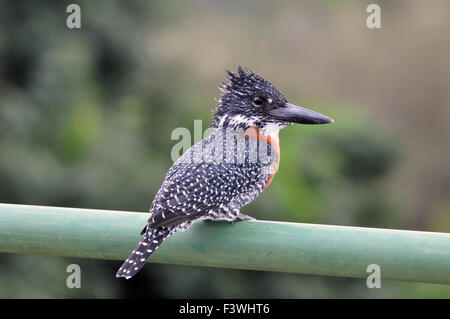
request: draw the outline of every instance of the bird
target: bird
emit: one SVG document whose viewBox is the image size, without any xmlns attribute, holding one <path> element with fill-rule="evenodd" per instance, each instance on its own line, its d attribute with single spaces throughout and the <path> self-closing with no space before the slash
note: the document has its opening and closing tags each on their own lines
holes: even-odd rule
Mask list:
<svg viewBox="0 0 450 319">
<path fill-rule="evenodd" d="M 278 169 L 280 160 L 279 131 L 292 124 L 323 124 L 335 122 L 334 120 L 320 113 L 289 103 L 281 92 L 272 84 L 249 69 L 239 65 L 236 73 L 227 70 L 227 81 L 220 84 L 219 89 L 221 93 L 213 112 L 209 135 L 189 148 L 170 168 L 150 207 L 150 215 L 146 225 L 141 233 L 142 239 L 116 273 L 116 277 L 131 278 L 140 270 L 165 239 L 178 231 L 185 231 L 195 222 L 203 220 L 237 222 L 255 219 L 240 212 L 241 208 L 251 202 L 268 187 Z"/>
</svg>

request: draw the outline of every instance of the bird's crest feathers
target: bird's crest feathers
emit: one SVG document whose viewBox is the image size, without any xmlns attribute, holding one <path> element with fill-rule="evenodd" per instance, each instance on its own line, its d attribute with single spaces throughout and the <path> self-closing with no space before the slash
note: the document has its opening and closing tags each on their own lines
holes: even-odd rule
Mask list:
<svg viewBox="0 0 450 319">
<path fill-rule="evenodd" d="M 229 82 L 222 82 L 218 89 L 224 94 L 234 92 L 242 95 L 251 93 L 254 89 L 258 87 L 262 89 L 266 86 L 274 87 L 264 79 L 247 68 L 239 65 L 237 74 L 229 70 L 226 70 L 228 77 Z"/>
</svg>

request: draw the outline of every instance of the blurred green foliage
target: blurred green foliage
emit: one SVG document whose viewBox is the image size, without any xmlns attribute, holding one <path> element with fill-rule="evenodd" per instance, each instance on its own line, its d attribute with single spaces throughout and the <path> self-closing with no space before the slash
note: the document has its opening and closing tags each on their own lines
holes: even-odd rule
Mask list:
<svg viewBox="0 0 450 319">
<path fill-rule="evenodd" d="M 393 62 L 378 60 L 390 53 L 373 56 L 361 46 L 368 37 L 366 30 L 356 26 L 364 12 L 364 3 L 292 1 L 253 3 L 194 1 L 189 5 L 170 1 L 79 1 L 82 11 L 82 30 L 70 30 L 65 27 L 67 1 L 12 1 L 0 0 L 0 202 L 141 211 L 147 210 L 171 163 L 170 149 L 177 142 L 170 139 L 172 130 L 179 126 L 193 130 L 193 119 L 203 119 L 203 129 L 207 128 L 217 92 L 215 86 L 224 79 L 223 69 L 243 64 L 264 75 L 286 93 L 287 98 L 294 103 L 315 109 L 334 118 L 335 124 L 320 127 L 291 126 L 280 133 L 282 151 L 280 169 L 269 190 L 244 209 L 245 213 L 261 219 L 437 231 L 449 231 L 449 165 L 446 111 L 446 90 L 438 90 L 449 82 L 448 71 L 433 79 L 433 88 L 419 83 L 421 96 L 430 96 L 437 119 L 423 128 L 421 105 L 411 104 L 402 88 L 415 86 L 418 77 L 401 75 L 409 66 L 394 58 Z M 121 262 L 0 254 L 0 298 L 129 297 L 252 297 L 293 298 L 314 297 L 367 298 L 450 297 L 449 287 L 412 283 L 383 282 L 382 289 L 368 290 L 364 280 L 303 276 L 299 275 L 150 264 L 132 281 L 115 280 L 114 275 Z M 66 265 L 77 262 L 82 268 L 82 289 L 66 289 Z M 390 16 L 402 13 L 410 17 L 422 6 L 415 1 L 406 12 L 404 1 L 390 10 Z M 380 32 L 369 39 L 378 45 L 391 36 L 404 40 L 404 34 L 384 34 Z M 358 106 L 372 102 L 381 107 L 377 111 Z M 429 27 L 439 36 L 441 25 L 430 23 Z M 363 74 L 371 74 L 366 87 L 361 85 Z M 333 86 L 348 95 L 330 95 Z M 347 51 L 338 43 L 350 39 Z M 384 44 L 386 50 L 402 50 Z M 360 51 L 370 57 L 360 60 Z M 379 68 L 380 63 L 397 67 Z M 391 86 L 397 87 L 399 92 L 392 93 Z M 431 158 L 422 154 L 438 154 Z"/>
</svg>

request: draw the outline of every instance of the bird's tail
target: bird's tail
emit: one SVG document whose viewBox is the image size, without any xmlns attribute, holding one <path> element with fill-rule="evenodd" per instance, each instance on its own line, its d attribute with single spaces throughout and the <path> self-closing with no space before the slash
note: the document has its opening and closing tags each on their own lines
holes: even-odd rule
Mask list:
<svg viewBox="0 0 450 319">
<path fill-rule="evenodd" d="M 144 265 L 153 252 L 157 249 L 164 239 L 170 235 L 170 229 L 166 228 L 151 229 L 147 228 L 144 236 L 137 246 L 132 252 L 119 269 L 116 274 L 116 278 L 123 277 L 128 279 L 134 276 Z"/>
</svg>

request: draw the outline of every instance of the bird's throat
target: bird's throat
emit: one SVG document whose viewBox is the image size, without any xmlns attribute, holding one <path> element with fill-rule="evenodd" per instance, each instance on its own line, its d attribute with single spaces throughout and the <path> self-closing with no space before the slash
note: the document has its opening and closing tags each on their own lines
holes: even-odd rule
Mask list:
<svg viewBox="0 0 450 319">
<path fill-rule="evenodd" d="M 276 155 L 273 159 L 271 166 L 271 170 L 268 178 L 265 184 L 263 189 L 265 189 L 269 186 L 272 181 L 274 176 L 278 170 L 279 166 L 280 158 L 280 152 L 279 137 L 278 132 L 280 131 L 274 130 L 263 130 L 256 126 L 248 128 L 244 131 L 244 135 L 246 138 L 250 138 L 254 139 L 258 141 L 262 141 L 271 146 L 274 151 L 275 151 Z"/>
</svg>

